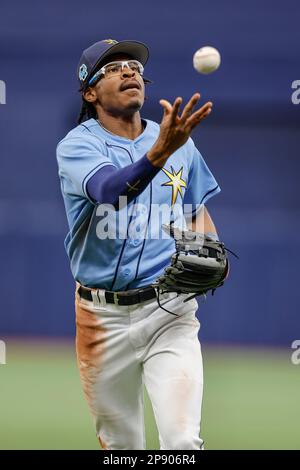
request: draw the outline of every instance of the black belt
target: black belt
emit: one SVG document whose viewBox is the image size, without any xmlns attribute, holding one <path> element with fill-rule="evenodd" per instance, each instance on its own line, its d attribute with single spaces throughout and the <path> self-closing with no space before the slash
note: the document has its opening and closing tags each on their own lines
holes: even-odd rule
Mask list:
<svg viewBox="0 0 300 470">
<path fill-rule="evenodd" d="M 110 291 L 104 291 L 106 302 L 124 306 L 125 305 L 131 305 L 136 304 L 152 299 L 156 297 L 156 291 L 153 287 L 149 286 L 143 288 L 125 291 L 114 292 Z M 77 291 L 80 297 L 84 299 L 89 301 L 93 301 L 92 290 L 86 288 L 82 286 L 80 286 Z M 98 297 L 100 302 L 99 294 L 97 293 L 97 289 L 92 289 Z"/>
</svg>

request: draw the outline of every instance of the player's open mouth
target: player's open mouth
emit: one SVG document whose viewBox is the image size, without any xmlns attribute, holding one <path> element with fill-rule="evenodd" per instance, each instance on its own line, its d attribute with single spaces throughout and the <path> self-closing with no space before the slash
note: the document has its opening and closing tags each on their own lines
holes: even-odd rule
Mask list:
<svg viewBox="0 0 300 470">
<path fill-rule="evenodd" d="M 121 92 L 130 89 L 135 89 L 140 90 L 141 86 L 140 85 L 137 81 L 129 81 L 131 82 L 124 83 L 121 85 L 120 90 Z"/>
</svg>

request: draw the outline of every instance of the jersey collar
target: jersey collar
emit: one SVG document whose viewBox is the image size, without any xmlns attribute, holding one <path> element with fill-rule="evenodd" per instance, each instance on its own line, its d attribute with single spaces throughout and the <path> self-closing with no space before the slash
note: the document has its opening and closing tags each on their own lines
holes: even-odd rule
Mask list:
<svg viewBox="0 0 300 470">
<path fill-rule="evenodd" d="M 93 128 L 95 129 L 97 133 L 100 133 L 102 137 L 105 137 L 105 139 L 113 140 L 115 142 L 120 142 L 130 144 L 135 143 L 144 138 L 146 134 L 148 131 L 148 122 L 147 120 L 142 118 L 143 126 L 144 124 L 144 129 L 142 133 L 135 139 L 130 139 L 114 134 L 103 127 L 96 119 L 92 118 L 90 121 L 94 124 L 96 124 L 97 125 Z"/>
</svg>

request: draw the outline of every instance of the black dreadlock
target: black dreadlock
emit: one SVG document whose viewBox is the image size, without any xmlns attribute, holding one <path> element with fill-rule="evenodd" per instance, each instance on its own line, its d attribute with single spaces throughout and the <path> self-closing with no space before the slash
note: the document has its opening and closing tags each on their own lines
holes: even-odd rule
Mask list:
<svg viewBox="0 0 300 470">
<path fill-rule="evenodd" d="M 93 104 L 88 102 L 82 97 L 82 104 L 80 113 L 78 119 L 78 124 L 80 124 L 85 121 L 92 118 L 97 119 L 97 114 L 96 109 Z"/>
</svg>

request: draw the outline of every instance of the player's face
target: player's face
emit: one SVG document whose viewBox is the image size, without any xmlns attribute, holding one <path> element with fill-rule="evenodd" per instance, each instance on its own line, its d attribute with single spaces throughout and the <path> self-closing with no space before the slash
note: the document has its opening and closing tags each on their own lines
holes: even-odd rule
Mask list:
<svg viewBox="0 0 300 470">
<path fill-rule="evenodd" d="M 139 72 L 126 67 L 124 67 L 120 73 L 106 76 L 102 76 L 95 86 L 91 87 L 94 93 L 94 104 L 101 107 L 106 112 L 112 115 L 116 115 L 125 114 L 129 115 L 140 110 L 144 102 L 144 83 L 142 77 Z M 126 60 L 130 60 L 129 56 L 121 54 L 108 57 L 107 64 L 113 61 Z"/>
</svg>

